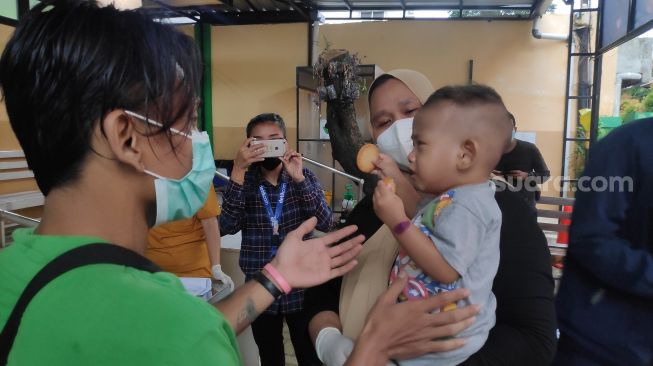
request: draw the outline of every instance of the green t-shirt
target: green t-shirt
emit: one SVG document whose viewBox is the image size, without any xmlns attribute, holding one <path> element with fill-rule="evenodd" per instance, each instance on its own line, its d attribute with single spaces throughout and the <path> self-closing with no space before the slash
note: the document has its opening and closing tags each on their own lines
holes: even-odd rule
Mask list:
<svg viewBox="0 0 653 366">
<path fill-rule="evenodd" d="M 25 312 L 9 358 L 9 365 L 217 365 L 221 366 L 241 364 L 235 336 L 232 329 L 220 313 L 207 303 L 187 293 L 178 278 L 168 272 L 152 273 L 117 265 L 97 264 L 78 268 L 64 274 L 48 284 L 34 297 Z M 21 229 L 14 232 L 14 244 L 0 251 L 0 328 L 4 326 L 11 311 L 24 288 L 40 269 L 57 256 L 73 248 L 90 243 L 103 242 L 99 239 L 88 237 L 36 235 L 32 229 Z"/>
</svg>

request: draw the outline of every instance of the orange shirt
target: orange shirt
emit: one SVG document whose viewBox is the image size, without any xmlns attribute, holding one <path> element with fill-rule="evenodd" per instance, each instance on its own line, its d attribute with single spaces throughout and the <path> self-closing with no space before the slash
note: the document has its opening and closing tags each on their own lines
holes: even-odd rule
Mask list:
<svg viewBox="0 0 653 366">
<path fill-rule="evenodd" d="M 206 203 L 192 218 L 171 222 L 152 228 L 149 233 L 146 256 L 164 270 L 175 274 L 180 277 L 199 277 L 212 278 L 211 267 L 205 235 L 201 220 L 211 218 L 217 219 L 220 209 L 215 191 L 211 186 Z"/>
</svg>

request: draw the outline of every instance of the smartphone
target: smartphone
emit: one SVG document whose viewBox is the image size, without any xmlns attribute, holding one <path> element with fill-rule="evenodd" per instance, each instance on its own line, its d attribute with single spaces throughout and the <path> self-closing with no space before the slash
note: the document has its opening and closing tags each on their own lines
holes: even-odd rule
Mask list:
<svg viewBox="0 0 653 366">
<path fill-rule="evenodd" d="M 286 139 L 273 139 L 271 140 L 254 140 L 250 143 L 255 145 L 259 144 L 263 145 L 267 148 L 261 157 L 279 157 L 283 156 L 286 152 Z"/>
</svg>

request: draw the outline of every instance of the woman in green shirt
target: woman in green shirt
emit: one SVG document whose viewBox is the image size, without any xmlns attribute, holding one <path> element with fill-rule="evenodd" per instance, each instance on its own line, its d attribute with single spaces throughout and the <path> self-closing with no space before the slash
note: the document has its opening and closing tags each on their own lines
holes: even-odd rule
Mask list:
<svg viewBox="0 0 653 366">
<path fill-rule="evenodd" d="M 0 251 L 0 362 L 17 365 L 236 365 L 240 363 L 234 335 L 246 327 L 284 291 L 317 285 L 352 269 L 363 237 L 355 237 L 338 246 L 329 246 L 354 232 L 353 226 L 318 239 L 302 240 L 315 226 L 315 219 L 308 220 L 286 238 L 268 268 L 214 307 L 186 293 L 175 275 L 157 271 L 142 255 L 147 247 L 148 227 L 193 215 L 204 204 L 215 168 L 207 136 L 194 130 L 200 75 L 198 52 L 192 40 L 167 25 L 155 22 L 139 11 L 120 11 L 84 0 L 44 0 L 22 18 L 0 58 L 0 81 L 10 121 L 45 199 L 41 224 L 35 229 L 17 230 L 13 246 Z M 463 290 L 431 301 L 398 304 L 394 302 L 403 284 L 399 280 L 378 302 L 351 357 L 350 364 L 385 365 L 388 349 L 409 342 L 425 342 L 456 333 L 473 321 L 473 309 L 445 314 L 429 314 L 432 310 L 466 295 Z M 19 300 L 28 284 L 45 266 L 74 252 L 83 263 L 108 250 L 118 251 L 141 265 L 123 265 L 112 262 L 78 266 L 48 281 L 24 307 Z M 443 342 L 443 347 L 454 347 L 458 344 Z"/>
</svg>

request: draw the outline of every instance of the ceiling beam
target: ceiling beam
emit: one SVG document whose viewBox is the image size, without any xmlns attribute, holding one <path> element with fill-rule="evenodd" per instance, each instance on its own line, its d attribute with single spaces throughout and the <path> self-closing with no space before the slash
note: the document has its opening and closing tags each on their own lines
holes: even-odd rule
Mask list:
<svg viewBox="0 0 653 366">
<path fill-rule="evenodd" d="M 225 12 L 203 13 L 201 17 L 201 22 L 215 25 L 221 25 L 225 26 L 230 25 L 263 24 L 294 23 L 306 23 L 306 19 L 296 11 L 283 10 L 281 11 L 252 12 L 242 12 L 238 13 L 232 12 Z"/>
<path fill-rule="evenodd" d="M 258 12 L 259 10 L 259 9 L 255 7 L 253 3 L 249 0 L 244 0 L 250 8 L 251 12 L 252 11 Z"/>
<path fill-rule="evenodd" d="M 531 11 L 531 6 L 525 7 L 524 6 L 507 8 L 504 6 L 486 6 L 464 5 L 461 10 L 503 10 L 526 11 Z M 390 10 L 403 10 L 401 5 L 389 6 L 353 6 L 350 2 L 351 10 L 355 11 Z M 454 6 L 441 6 L 435 5 L 431 6 L 411 5 L 406 5 L 406 10 L 460 10 L 461 8 Z M 350 8 L 346 6 L 336 6 L 318 7 L 318 10 L 327 11 L 337 11 L 350 10 Z"/>
<path fill-rule="evenodd" d="M 309 10 L 312 9 L 317 8 L 317 6 L 311 1 L 313 0 L 301 0 L 307 7 Z"/>
<path fill-rule="evenodd" d="M 305 19 L 305 20 L 310 21 L 311 17 L 300 7 L 295 4 L 294 4 L 287 0 L 274 0 L 272 1 L 278 2 L 284 4 L 288 6 L 290 11 L 295 11 L 302 15 Z"/>
<path fill-rule="evenodd" d="M 543 15 L 547 10 L 551 4 L 553 0 L 537 0 L 533 2 L 533 5 L 531 9 L 531 17 L 535 17 Z"/>
<path fill-rule="evenodd" d="M 173 13 L 177 14 L 182 17 L 186 17 L 196 22 L 200 22 L 200 19 L 195 17 L 188 13 L 174 7 L 172 7 L 160 0 L 149 0 L 152 2 L 158 5 L 162 8 Z"/>
</svg>

